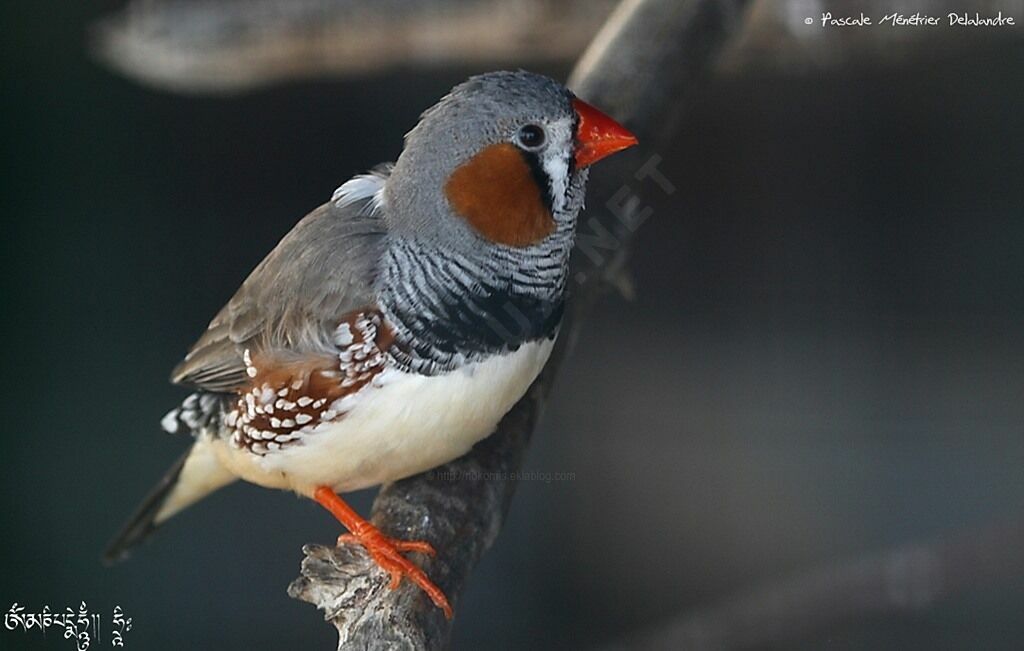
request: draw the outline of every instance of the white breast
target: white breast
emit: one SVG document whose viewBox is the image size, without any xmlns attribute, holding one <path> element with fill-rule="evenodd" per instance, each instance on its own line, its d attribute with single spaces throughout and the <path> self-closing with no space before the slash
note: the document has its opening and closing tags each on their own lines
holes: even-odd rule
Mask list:
<svg viewBox="0 0 1024 651">
<path fill-rule="evenodd" d="M 343 417 L 323 429 L 303 437 L 303 443 L 261 457 L 223 445 L 217 450 L 222 462 L 243 479 L 266 486 L 291 489 L 309 496 L 317 486 L 326 485 L 341 493 L 392 481 L 441 465 L 467 452 L 475 443 L 492 433 L 498 422 L 521 397 L 539 373 L 550 354 L 553 342 L 545 340 L 525 344 L 515 351 L 470 364 L 444 375 L 428 376 L 406 373 L 391 369 L 383 372 L 374 386 L 369 386 L 350 398 Z"/>
</svg>

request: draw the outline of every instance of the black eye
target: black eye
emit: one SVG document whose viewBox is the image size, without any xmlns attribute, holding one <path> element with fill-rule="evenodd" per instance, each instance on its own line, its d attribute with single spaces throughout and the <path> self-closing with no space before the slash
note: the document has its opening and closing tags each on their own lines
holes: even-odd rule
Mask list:
<svg viewBox="0 0 1024 651">
<path fill-rule="evenodd" d="M 527 124 L 519 129 L 517 136 L 519 143 L 524 147 L 530 149 L 535 149 L 540 147 L 544 144 L 546 137 L 544 130 L 541 126 L 534 124 Z"/>
</svg>

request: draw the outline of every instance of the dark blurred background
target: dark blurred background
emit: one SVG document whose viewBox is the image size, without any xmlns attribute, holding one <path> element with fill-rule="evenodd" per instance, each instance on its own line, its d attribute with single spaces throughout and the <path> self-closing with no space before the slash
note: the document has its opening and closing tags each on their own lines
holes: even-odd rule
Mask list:
<svg viewBox="0 0 1024 651">
<path fill-rule="evenodd" d="M 599 304 L 561 374 L 530 451 L 526 471 L 571 474 L 571 481 L 522 481 L 504 530 L 472 578 L 455 621 L 455 649 L 583 648 L 794 571 L 972 527 L 1021 511 L 1024 497 L 1024 44 L 1018 30 L 983 30 L 962 41 L 925 40 L 911 57 L 792 71 L 735 64 L 720 71 L 699 95 L 674 141 L 644 144 L 665 159 L 662 170 L 678 190 L 668 198 L 653 185 L 643 197 L 655 210 L 637 235 L 634 302 L 612 297 Z M 108 570 L 99 563 L 101 547 L 188 441 L 159 432 L 158 421 L 185 393 L 165 380 L 170 370 L 248 272 L 293 224 L 351 175 L 396 156 L 418 113 L 478 67 L 472 61 L 422 69 L 401 67 L 339 80 L 309 79 L 222 97 L 182 95 L 146 88 L 105 69 L 87 54 L 87 25 L 121 3 L 4 3 L 3 7 L 3 315 L 6 415 L 2 424 L 3 563 L 1 603 L 60 609 L 84 601 L 107 619 L 115 604 L 135 619 L 127 649 L 330 649 L 337 636 L 312 607 L 286 597 L 305 543 L 333 541 L 339 526 L 317 506 L 283 493 L 235 484 L 176 518 L 129 561 Z M 878 619 L 801 643 L 805 649 L 1019 649 L 1024 635 L 1024 580 L 954 596 L 922 614 Z M 58 636 L 4 630 L 0 648 L 72 648 Z M 563 79 L 571 64 L 556 59 L 532 67 Z M 356 494 L 353 504 L 367 512 L 373 492 Z"/>
</svg>

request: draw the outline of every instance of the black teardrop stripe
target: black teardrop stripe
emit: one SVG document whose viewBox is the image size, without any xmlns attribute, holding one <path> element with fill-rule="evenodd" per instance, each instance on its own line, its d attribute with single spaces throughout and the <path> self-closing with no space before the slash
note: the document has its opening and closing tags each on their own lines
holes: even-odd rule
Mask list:
<svg viewBox="0 0 1024 651">
<path fill-rule="evenodd" d="M 543 202 L 549 214 L 553 214 L 554 198 L 552 192 L 552 185 L 551 180 L 548 174 L 544 169 L 537 152 L 528 151 L 520 148 L 519 151 L 530 170 L 534 181 L 540 191 Z"/>
</svg>

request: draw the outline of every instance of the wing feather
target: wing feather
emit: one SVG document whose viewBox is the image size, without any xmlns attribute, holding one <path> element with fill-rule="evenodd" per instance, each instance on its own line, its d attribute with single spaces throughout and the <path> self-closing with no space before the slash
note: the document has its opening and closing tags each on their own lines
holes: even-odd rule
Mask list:
<svg viewBox="0 0 1024 651">
<path fill-rule="evenodd" d="M 330 336 L 339 319 L 353 310 L 373 305 L 373 288 L 382 251 L 385 227 L 379 213 L 379 193 L 332 201 L 319 207 L 300 221 L 253 271 L 230 300 L 215 317 L 184 359 L 172 372 L 171 382 L 214 392 L 229 392 L 245 385 L 247 380 L 244 353 L 247 348 L 252 355 L 269 352 L 315 352 L 330 344 Z M 378 174 L 378 185 L 382 187 L 385 176 Z"/>
</svg>

